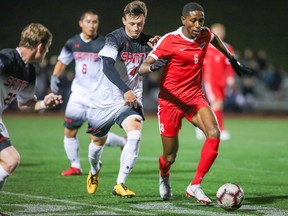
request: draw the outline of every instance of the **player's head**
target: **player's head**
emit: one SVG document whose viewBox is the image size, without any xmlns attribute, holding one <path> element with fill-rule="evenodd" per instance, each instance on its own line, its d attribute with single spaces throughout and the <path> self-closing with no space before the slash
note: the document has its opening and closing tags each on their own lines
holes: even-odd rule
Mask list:
<svg viewBox="0 0 288 216">
<path fill-rule="evenodd" d="M 97 34 L 98 29 L 99 25 L 99 19 L 98 15 L 95 10 L 91 9 L 89 9 L 82 14 L 79 21 L 79 25 L 81 28 L 85 39 L 90 39 L 94 38 Z"/>
<path fill-rule="evenodd" d="M 226 34 L 226 30 L 224 25 L 220 23 L 216 23 L 212 25 L 211 26 L 211 31 L 217 35 L 221 40 L 224 40 Z"/>
<path fill-rule="evenodd" d="M 125 27 L 125 30 L 128 36 L 134 39 L 137 39 L 140 35 L 143 30 L 148 11 L 148 10 L 145 3 L 141 1 L 133 1 L 126 5 L 124 9 L 123 14 L 122 21 Z"/>
<path fill-rule="evenodd" d="M 201 27 L 204 25 L 204 21 L 205 19 L 204 15 L 204 11 L 203 7 L 199 4 L 194 2 L 190 2 L 183 7 L 181 19 L 183 26 L 183 32 L 186 37 L 191 38 L 197 37 L 197 36 L 200 32 Z"/>
<path fill-rule="evenodd" d="M 31 23 L 22 30 L 19 45 L 19 47 L 22 47 L 27 48 L 33 51 L 35 55 L 34 58 L 35 61 L 41 62 L 44 57 L 45 59 L 46 53 L 47 53 L 52 42 L 52 34 L 44 25 L 37 23 Z"/>
</svg>

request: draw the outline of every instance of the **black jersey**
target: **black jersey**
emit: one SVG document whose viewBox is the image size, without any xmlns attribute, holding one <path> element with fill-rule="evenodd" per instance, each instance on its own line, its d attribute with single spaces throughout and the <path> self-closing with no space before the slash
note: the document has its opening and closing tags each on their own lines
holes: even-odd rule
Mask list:
<svg viewBox="0 0 288 216">
<path fill-rule="evenodd" d="M 105 44 L 104 48 L 100 51 L 99 55 L 112 58 L 115 60 L 115 66 L 119 73 L 121 78 L 134 92 L 141 101 L 143 89 L 142 82 L 142 78 L 137 72 L 138 68 L 145 59 L 149 53 L 152 49 L 147 43 L 151 36 L 147 35 L 143 33 L 140 34 L 139 38 L 135 39 L 130 38 L 126 33 L 124 27 L 122 27 L 110 33 L 106 37 Z"/>
<path fill-rule="evenodd" d="M 1 101 L 0 106 L 0 112 L 2 113 L 5 108 L 17 97 L 17 99 L 20 103 L 24 103 L 29 100 L 34 98 L 35 90 L 36 75 L 34 66 L 31 63 L 27 64 L 24 63 L 17 49 L 4 49 L 0 51 L 0 85 L 1 93 L 0 97 Z"/>
</svg>

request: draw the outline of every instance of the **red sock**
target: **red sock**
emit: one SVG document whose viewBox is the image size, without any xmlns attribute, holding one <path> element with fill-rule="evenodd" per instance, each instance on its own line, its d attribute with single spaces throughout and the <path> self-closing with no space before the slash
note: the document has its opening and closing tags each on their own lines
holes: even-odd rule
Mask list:
<svg viewBox="0 0 288 216">
<path fill-rule="evenodd" d="M 160 174 L 162 177 L 166 177 L 170 176 L 170 171 L 171 165 L 169 165 L 164 159 L 162 154 L 159 158 L 159 166 Z"/>
<path fill-rule="evenodd" d="M 205 141 L 203 146 L 202 149 L 200 158 L 196 172 L 196 173 L 192 182 L 192 184 L 200 184 L 205 175 L 209 170 L 212 165 L 218 154 L 218 149 L 220 140 L 217 138 L 207 138 Z"/>
<path fill-rule="evenodd" d="M 224 120 L 222 119 L 224 119 L 223 115 L 223 111 L 221 110 L 215 110 L 214 112 L 215 114 L 219 125 L 220 131 L 223 131 L 224 129 Z"/>
</svg>

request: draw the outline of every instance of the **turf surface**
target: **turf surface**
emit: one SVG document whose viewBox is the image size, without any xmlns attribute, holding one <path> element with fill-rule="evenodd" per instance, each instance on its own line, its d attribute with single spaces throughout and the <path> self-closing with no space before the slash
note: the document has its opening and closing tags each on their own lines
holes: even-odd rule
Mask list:
<svg viewBox="0 0 288 216">
<path fill-rule="evenodd" d="M 171 179 L 174 197 L 172 201 L 162 201 L 159 196 L 158 187 L 158 157 L 161 153 L 162 148 L 158 131 L 157 120 L 154 116 L 148 117 L 144 124 L 139 157 L 134 169 L 125 184 L 137 194 L 133 199 L 125 199 L 112 196 L 111 192 L 118 173 L 120 152 L 120 147 L 105 147 L 102 159 L 103 164 L 99 180 L 99 188 L 96 194 L 90 196 L 86 191 L 86 175 L 89 170 L 87 151 L 89 140 L 86 133 L 86 123 L 79 132 L 81 162 L 84 175 L 71 177 L 63 177 L 59 174 L 69 166 L 63 147 L 63 116 L 43 114 L 31 116 L 21 116 L 13 114 L 5 115 L 3 119 L 8 130 L 13 144 L 21 154 L 21 163 L 13 175 L 9 177 L 0 195 L 0 213 L 8 215 L 44 215 L 126 215 L 288 215 L 288 134 L 288 118 L 241 118 L 241 116 L 226 118 L 226 125 L 232 135 L 232 140 L 222 142 L 219 151 L 219 155 L 210 171 L 206 176 L 202 184 L 203 189 L 213 202 L 210 206 L 203 206 L 192 199 L 184 196 L 186 188 L 194 174 L 203 141 L 196 140 L 194 129 L 187 121 L 183 121 L 183 127 L 180 133 L 180 147 L 176 162 L 173 166 L 171 172 Z M 226 212 L 216 204 L 215 195 L 218 188 L 225 182 L 236 182 L 245 190 L 245 200 L 242 207 L 234 212 Z M 111 130 L 120 135 L 125 134 L 116 124 Z"/>
</svg>

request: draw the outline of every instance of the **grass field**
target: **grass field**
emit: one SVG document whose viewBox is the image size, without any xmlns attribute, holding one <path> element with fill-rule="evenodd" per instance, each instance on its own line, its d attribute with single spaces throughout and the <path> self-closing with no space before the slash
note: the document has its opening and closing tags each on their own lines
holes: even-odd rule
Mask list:
<svg viewBox="0 0 288 216">
<path fill-rule="evenodd" d="M 232 135 L 232 139 L 221 143 L 217 160 L 203 181 L 202 187 L 213 202 L 210 206 L 203 206 L 192 199 L 184 196 L 186 188 L 194 175 L 202 143 L 195 138 L 194 127 L 185 121 L 183 123 L 183 128 L 180 133 L 180 148 L 176 162 L 173 166 L 171 173 L 171 178 L 174 197 L 172 201 L 162 201 L 159 196 L 158 187 L 158 157 L 162 151 L 156 117 L 147 117 L 144 126 L 140 152 L 138 160 L 126 183 L 137 195 L 130 200 L 112 196 L 111 192 L 118 173 L 120 152 L 118 147 L 105 147 L 102 159 L 103 164 L 99 180 L 99 188 L 96 194 L 90 196 L 86 191 L 86 175 L 90 169 L 87 157 L 88 138 L 85 133 L 86 125 L 84 125 L 79 134 L 81 145 L 80 149 L 82 168 L 85 174 L 81 176 L 63 177 L 60 174 L 62 170 L 68 168 L 69 164 L 63 148 L 63 119 L 61 115 L 56 116 L 42 115 L 23 117 L 25 116 L 5 115 L 3 119 L 8 129 L 12 142 L 21 154 L 21 164 L 12 176 L 11 175 L 0 193 L 0 213 L 8 215 L 39 215 L 43 216 L 60 215 L 199 215 L 288 215 L 288 118 L 254 118 L 234 117 L 226 118 L 226 125 Z M 216 204 L 215 195 L 218 188 L 225 182 L 236 182 L 245 190 L 245 200 L 243 206 L 235 212 L 226 212 Z M 118 126 L 113 126 L 112 131 L 124 136 L 122 131 Z"/>
</svg>

